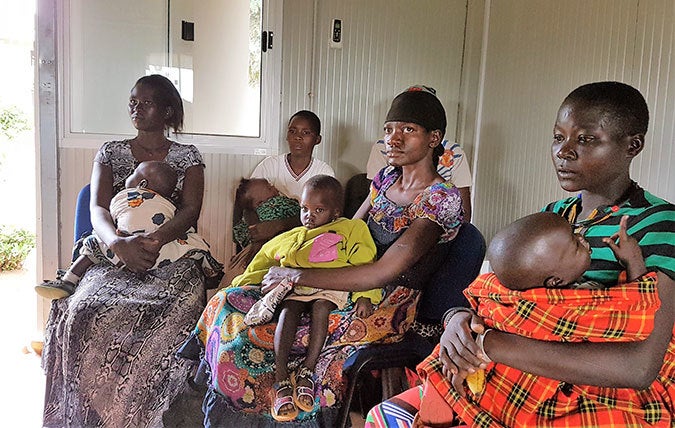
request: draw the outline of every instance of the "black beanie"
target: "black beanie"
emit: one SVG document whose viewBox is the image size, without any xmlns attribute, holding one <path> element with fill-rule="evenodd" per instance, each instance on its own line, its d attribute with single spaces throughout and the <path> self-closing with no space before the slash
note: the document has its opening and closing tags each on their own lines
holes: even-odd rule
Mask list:
<svg viewBox="0 0 675 428">
<path fill-rule="evenodd" d="M 423 126 L 427 131 L 438 130 L 445 134 L 447 123 L 445 111 L 439 99 L 431 92 L 424 87 L 414 86 L 396 96 L 392 102 L 391 106 L 387 114 L 385 122 L 405 122 L 414 123 Z"/>
</svg>

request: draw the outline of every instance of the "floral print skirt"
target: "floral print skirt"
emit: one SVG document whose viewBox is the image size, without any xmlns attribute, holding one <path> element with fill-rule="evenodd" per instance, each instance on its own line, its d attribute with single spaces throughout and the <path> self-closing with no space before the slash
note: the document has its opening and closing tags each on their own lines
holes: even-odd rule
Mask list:
<svg viewBox="0 0 675 428">
<path fill-rule="evenodd" d="M 247 311 L 261 297 L 258 285 L 222 289 L 211 299 L 201 317 L 192 336 L 198 338 L 203 350 L 202 354 L 210 373 L 209 390 L 211 401 L 215 400 L 231 414 L 226 419 L 232 423 L 232 417 L 240 416 L 243 426 L 275 425 L 270 413 L 270 392 L 274 383 L 275 361 L 273 340 L 276 323 L 253 327 L 246 326 L 243 320 Z M 316 419 L 327 420 L 322 411 L 336 416 L 347 385 L 343 378 L 343 363 L 360 347 L 368 343 L 388 343 L 398 341 L 413 322 L 419 291 L 399 286 L 385 287 L 385 297 L 373 314 L 364 320 L 356 317 L 352 306 L 333 311 L 329 317 L 328 335 L 315 370 L 315 380 L 316 386 L 314 411 L 301 413 L 296 421 L 301 425 Z M 292 370 L 302 362 L 309 339 L 309 317 L 303 316 L 293 347 L 289 365 Z M 206 398 L 205 407 L 209 420 L 209 397 Z"/>
</svg>

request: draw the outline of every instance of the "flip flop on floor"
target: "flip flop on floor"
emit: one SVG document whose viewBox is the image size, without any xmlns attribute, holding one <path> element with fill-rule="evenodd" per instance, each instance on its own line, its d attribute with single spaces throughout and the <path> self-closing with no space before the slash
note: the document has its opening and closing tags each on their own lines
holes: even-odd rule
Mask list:
<svg viewBox="0 0 675 428">
<path fill-rule="evenodd" d="M 278 383 L 274 384 L 271 396 L 271 414 L 274 419 L 279 422 L 288 422 L 296 419 L 299 413 L 298 409 L 294 403 L 293 392 L 293 387 L 291 381 L 287 379 Z M 278 414 L 283 407 L 288 405 L 292 406 L 292 410 L 283 414 Z M 290 394 L 284 396 L 280 396 L 280 393 L 285 390 L 289 390 Z"/>
<path fill-rule="evenodd" d="M 308 368 L 304 366 L 301 366 L 293 376 L 294 383 L 293 398 L 297 407 L 301 410 L 307 412 L 313 411 L 315 402 L 314 389 L 315 385 L 313 379 L 313 372 Z M 299 385 L 300 382 L 311 385 L 312 386 Z M 311 405 L 306 404 L 311 401 Z"/>
</svg>

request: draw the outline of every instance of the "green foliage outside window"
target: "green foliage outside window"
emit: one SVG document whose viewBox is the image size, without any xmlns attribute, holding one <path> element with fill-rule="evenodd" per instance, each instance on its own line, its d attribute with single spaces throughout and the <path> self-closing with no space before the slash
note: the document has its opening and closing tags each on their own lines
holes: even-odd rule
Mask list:
<svg viewBox="0 0 675 428">
<path fill-rule="evenodd" d="M 10 228 L 4 226 L 0 226 L 0 272 L 21 269 L 28 254 L 35 246 L 35 235 L 24 229 Z"/>
<path fill-rule="evenodd" d="M 30 129 L 29 123 L 25 113 L 15 106 L 10 106 L 0 109 L 0 135 L 4 136 L 8 140 L 12 140 L 21 132 Z"/>
<path fill-rule="evenodd" d="M 259 88 L 260 83 L 261 57 L 261 19 L 262 5 L 261 0 L 250 0 L 249 41 L 249 87 Z"/>
</svg>

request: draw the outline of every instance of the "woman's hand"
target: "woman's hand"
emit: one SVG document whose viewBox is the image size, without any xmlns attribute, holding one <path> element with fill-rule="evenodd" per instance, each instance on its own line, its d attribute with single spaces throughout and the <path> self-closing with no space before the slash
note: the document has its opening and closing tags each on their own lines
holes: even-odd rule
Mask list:
<svg viewBox="0 0 675 428">
<path fill-rule="evenodd" d="M 300 274 L 300 270 L 286 267 L 275 267 L 270 268 L 263 278 L 261 292 L 263 295 L 268 293 L 279 285 L 283 281 L 289 281 L 294 284 L 297 283 Z"/>
<path fill-rule="evenodd" d="M 156 254 L 158 256 L 161 249 L 163 245 L 161 241 L 161 237 L 158 236 L 152 233 L 139 234 L 148 239 L 143 241 L 143 246 L 146 250 Z"/>
<path fill-rule="evenodd" d="M 142 235 L 133 235 L 129 236 L 120 236 L 111 243 L 110 248 L 124 264 L 127 269 L 136 273 L 141 273 L 145 272 L 153 266 L 159 254 L 160 243 L 156 240 Z"/>
<path fill-rule="evenodd" d="M 475 341 L 473 333 L 481 334 L 485 329 L 482 319 L 472 311 L 458 311 L 448 321 L 445 330 L 440 339 L 440 359 L 443 365 L 442 372 L 452 383 L 458 393 L 464 397 L 463 381 L 468 374 L 487 367 L 487 363 L 483 360 L 481 351 Z"/>
</svg>

